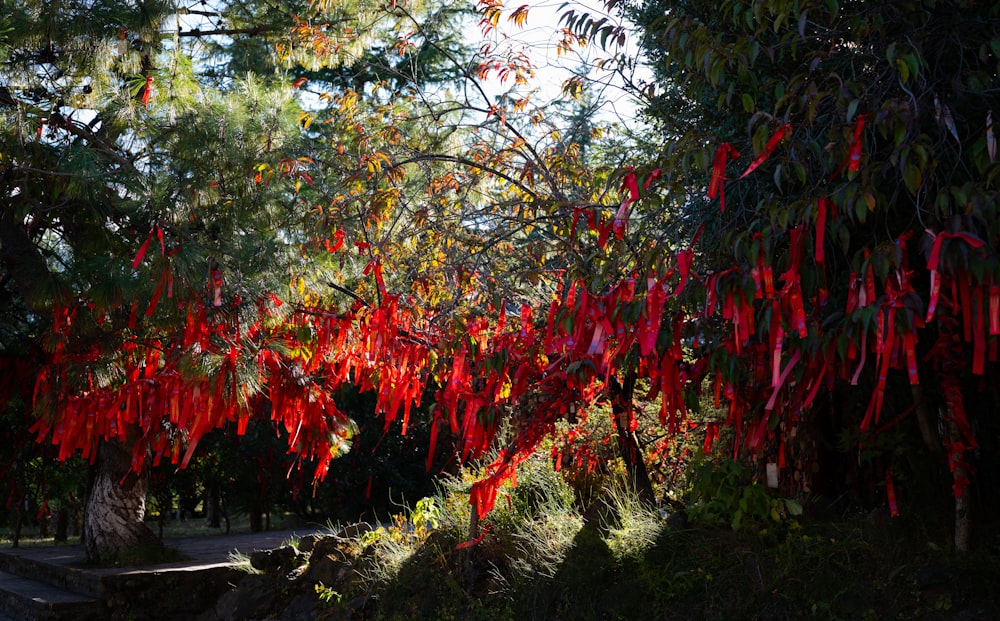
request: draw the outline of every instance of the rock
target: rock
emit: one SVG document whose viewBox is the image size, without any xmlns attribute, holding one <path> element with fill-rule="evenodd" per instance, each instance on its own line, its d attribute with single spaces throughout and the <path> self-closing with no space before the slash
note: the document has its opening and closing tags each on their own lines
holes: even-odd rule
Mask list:
<svg viewBox="0 0 1000 621">
<path fill-rule="evenodd" d="M 680 509 L 668 513 L 665 521 L 667 526 L 670 530 L 677 531 L 687 530 L 688 526 L 688 519 L 686 510 Z"/>
<path fill-rule="evenodd" d="M 241 621 L 246 619 L 259 618 L 268 614 L 274 606 L 278 596 L 278 591 L 273 577 L 266 575 L 252 575 L 244 578 L 236 588 L 220 597 L 216 604 L 215 611 L 220 621 Z"/>
<path fill-rule="evenodd" d="M 360 537 L 364 534 L 373 531 L 374 527 L 370 524 L 363 522 L 347 526 L 336 533 L 336 536 L 345 539 L 356 539 Z"/>
<path fill-rule="evenodd" d="M 922 590 L 930 587 L 949 583 L 954 578 L 953 574 L 949 568 L 941 564 L 932 562 L 921 569 L 917 572 L 914 579 L 916 587 Z"/>
<path fill-rule="evenodd" d="M 317 606 L 316 595 L 304 593 L 296 596 L 289 602 L 282 612 L 280 617 L 281 621 L 313 621 L 317 616 Z"/>
<path fill-rule="evenodd" d="M 115 620 L 126 619 L 137 621 L 167 621 L 179 620 L 190 621 L 198 617 L 198 613 L 212 609 L 220 597 L 231 589 L 231 585 L 244 577 L 244 573 L 230 567 L 204 568 L 196 572 L 179 571 L 171 572 L 131 572 L 106 576 L 102 582 L 105 590 L 106 618 Z"/>
<path fill-rule="evenodd" d="M 349 558 L 348 550 L 349 552 L 350 545 L 338 536 L 328 536 L 317 539 L 312 546 L 311 557 L 317 557 L 332 555 L 344 560 Z"/>
<path fill-rule="evenodd" d="M 314 554 L 301 578 L 311 583 L 320 583 L 341 592 L 356 579 L 359 575 L 350 562 L 333 554 L 316 557 Z"/>
<path fill-rule="evenodd" d="M 301 537 L 298 541 L 298 548 L 299 552 L 309 554 L 313 549 L 314 545 L 319 538 L 316 534 L 308 534 Z"/>
<path fill-rule="evenodd" d="M 276 572 L 287 573 L 302 563 L 298 550 L 291 546 L 282 546 L 276 549 L 256 551 L 251 553 L 249 557 L 250 563 L 253 568 L 259 571 L 267 573 L 272 573 Z"/>
</svg>

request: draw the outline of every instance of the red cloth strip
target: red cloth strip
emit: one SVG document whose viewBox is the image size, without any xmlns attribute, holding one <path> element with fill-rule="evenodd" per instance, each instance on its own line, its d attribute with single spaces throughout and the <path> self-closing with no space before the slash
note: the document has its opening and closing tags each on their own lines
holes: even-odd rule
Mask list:
<svg viewBox="0 0 1000 621">
<path fill-rule="evenodd" d="M 781 141 L 792 132 L 789 124 L 784 124 L 775 131 L 770 138 L 761 154 L 757 157 L 739 177 L 741 179 L 747 176 L 755 170 L 767 160 Z"/>
<path fill-rule="evenodd" d="M 725 212 L 725 197 L 724 193 L 725 171 L 729 157 L 736 158 L 740 155 L 730 143 L 722 143 L 718 148 L 714 157 L 712 171 L 707 196 L 711 199 L 718 197 L 720 201 L 720 211 Z"/>
</svg>

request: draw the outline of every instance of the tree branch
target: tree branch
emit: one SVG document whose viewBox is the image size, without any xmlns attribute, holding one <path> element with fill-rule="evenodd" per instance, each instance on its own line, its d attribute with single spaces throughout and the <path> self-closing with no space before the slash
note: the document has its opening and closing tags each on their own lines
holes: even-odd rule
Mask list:
<svg viewBox="0 0 1000 621">
<path fill-rule="evenodd" d="M 193 37 L 214 36 L 223 35 L 221 36 L 244 35 L 254 36 L 261 34 L 278 31 L 278 28 L 273 26 L 256 26 L 245 28 L 238 28 L 203 30 L 197 28 L 186 31 L 177 31 L 175 36 L 182 37 Z"/>
</svg>

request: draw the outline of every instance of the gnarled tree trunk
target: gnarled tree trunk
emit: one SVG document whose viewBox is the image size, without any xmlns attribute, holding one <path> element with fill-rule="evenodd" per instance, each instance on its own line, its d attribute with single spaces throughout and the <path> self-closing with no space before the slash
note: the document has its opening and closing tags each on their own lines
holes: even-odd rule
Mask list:
<svg viewBox="0 0 1000 621">
<path fill-rule="evenodd" d="M 631 428 L 634 404 L 633 399 L 636 377 L 635 372 L 628 372 L 622 384 L 612 375 L 610 386 L 610 393 L 613 417 L 620 451 L 628 474 L 640 500 L 649 505 L 655 504 L 655 496 L 639 443 L 635 433 Z"/>
<path fill-rule="evenodd" d="M 129 550 L 145 546 L 161 546 L 160 541 L 144 522 L 146 496 L 148 484 L 148 472 L 136 473 L 131 469 L 131 456 L 125 448 L 116 442 L 102 442 L 98 450 L 96 471 L 88 498 L 84 517 L 83 538 L 87 559 L 92 562 L 107 562 Z"/>
</svg>

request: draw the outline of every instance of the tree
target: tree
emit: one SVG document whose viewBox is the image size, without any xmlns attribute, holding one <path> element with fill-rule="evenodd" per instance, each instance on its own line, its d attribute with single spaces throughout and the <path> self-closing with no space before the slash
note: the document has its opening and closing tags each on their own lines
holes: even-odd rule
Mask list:
<svg viewBox="0 0 1000 621">
<path fill-rule="evenodd" d="M 126 28 L 125 53 L 113 69 L 69 67 L 57 78 L 44 74 L 88 38 L 66 25 L 59 38 L 13 40 L 10 67 L 28 67 L 5 85 L 5 113 L 17 123 L 4 163 L 5 194 L 13 199 L 0 236 L 18 343 L 42 342 L 44 353 L 34 392 L 37 436 L 88 457 L 127 447 L 117 462 L 132 469 L 138 498 L 146 458 L 186 464 L 204 433 L 266 415 L 288 432 L 289 445 L 322 479 L 351 425 L 335 397 L 343 387 L 372 392 L 386 431 L 398 424 L 403 435 L 422 401 L 432 395 L 430 460 L 440 433 L 453 433 L 460 460 L 486 456 L 505 420 L 514 433 L 471 492 L 475 524 L 489 513 L 499 485 L 563 422 L 580 426 L 597 404 L 608 403 L 623 455 L 645 495 L 644 463 L 635 438 L 635 386 L 647 386 L 667 436 L 678 437 L 705 376 L 729 419 L 706 424 L 706 449 L 724 422 L 735 429 L 734 451 L 788 466 L 785 453 L 797 427 L 818 416 L 818 403 L 861 404 L 862 415 L 847 423 L 869 447 L 887 425 L 886 405 L 911 401 L 930 364 L 940 377 L 922 397 L 943 408 L 958 515 L 964 518 L 970 451 L 977 441 L 966 406 L 971 377 L 995 371 L 995 157 L 988 95 L 995 87 L 997 17 L 991 8 L 961 6 L 946 14 L 892 7 L 727 3 L 720 12 L 702 2 L 629 7 L 659 68 L 664 97 L 644 85 L 650 117 L 666 131 L 660 158 L 649 163 L 601 156 L 566 139 L 525 91 L 532 69 L 525 52 L 491 37 L 506 9 L 487 1 L 478 5 L 487 42 L 470 65 L 424 21 L 418 7 L 392 6 L 362 38 L 352 17 L 322 5 L 277 45 L 277 60 L 307 75 L 201 81 L 177 43 L 156 45 L 164 13 L 140 12 L 141 21 Z M 582 40 L 620 41 L 622 26 L 571 14 L 566 26 Z M 93 121 L 81 122 L 62 107 L 75 90 L 92 97 Z M 885 454 L 877 477 L 892 500 L 897 463 Z M 117 45 L 122 17 L 108 13 L 98 40 Z M 322 104 L 306 109 L 295 103 L 293 85 L 310 91 Z M 726 183 L 740 152 L 756 154 L 739 179 Z M 482 81 L 493 72 L 512 87 L 496 96 Z M 227 32 L 257 37 L 268 30 L 233 22 Z M 91 557 L 106 554 L 111 537 L 95 533 Z M 440 72 L 403 74 L 428 59 Z M 968 545 L 964 520 L 958 519 L 956 546 Z M 197 91 L 197 104 L 182 112 L 183 95 Z M 521 8 L 506 12 L 515 25 L 526 18 Z M 138 73 L 129 92 L 122 70 Z M 110 278 L 94 283 L 94 264 Z"/>
<path fill-rule="evenodd" d="M 4 224 L 1 239 L 5 314 L 14 318 L 3 350 L 23 358 L 37 344 L 42 352 L 33 359 L 34 436 L 57 446 L 61 460 L 78 453 L 97 465 L 85 522 L 85 541 L 89 558 L 101 561 L 153 538 L 142 522 L 148 463 L 188 464 L 202 435 L 221 427 L 243 434 L 251 417 L 265 417 L 284 428 L 291 449 L 322 478 L 350 434 L 351 423 L 333 399 L 344 382 L 379 391 L 377 405 L 390 424 L 402 407 L 404 421 L 424 390 L 430 342 L 411 326 L 420 307 L 404 306 L 384 288 L 381 261 L 366 229 L 397 201 L 391 189 L 372 182 L 385 157 L 368 149 L 354 122 L 311 126 L 315 115 L 295 101 L 305 80 L 276 70 L 280 65 L 301 72 L 345 67 L 382 37 L 399 44 L 398 21 L 414 21 L 413 13 L 339 4 L 332 21 L 315 30 L 285 14 L 271 22 L 270 4 L 175 8 L 150 1 L 134 7 L 108 2 L 62 5 L 58 14 L 43 2 L 10 8 L 2 89 L 4 122 L 15 131 L 3 135 Z M 421 70 L 405 88 L 438 78 L 430 52 L 440 53 L 451 66 L 463 66 L 453 45 L 435 46 L 440 28 L 419 31 Z M 387 97 L 381 81 L 365 93 L 338 91 L 335 98 L 347 113 L 350 100 Z M 334 196 L 349 189 L 352 196 L 371 187 L 371 198 L 348 201 L 333 219 Z M 308 153 L 312 144 L 326 144 L 324 170 Z M 388 123 L 369 123 L 382 138 L 400 130 Z M 386 70 L 403 84 L 403 63 L 387 63 Z M 345 142 L 352 148 L 339 171 L 329 155 L 342 156 Z M 358 29 L 367 20 L 382 20 L 377 28 Z"/>
<path fill-rule="evenodd" d="M 996 398 L 981 379 L 995 373 L 996 327 L 996 154 L 989 95 L 996 89 L 997 8 L 936 3 L 885 6 L 783 3 L 690 3 L 644 4 L 634 12 L 666 93 L 648 108 L 667 131 L 657 170 L 617 171 L 623 197 L 609 220 L 582 204 L 576 216 L 589 216 L 589 236 L 568 225 L 559 236 L 564 248 L 581 242 L 594 250 L 584 281 L 569 280 L 546 311 L 522 304 L 520 325 L 470 330 L 471 338 L 457 347 L 451 380 L 439 397 L 455 428 L 462 427 L 473 456 L 488 445 L 500 416 L 514 418 L 519 433 L 471 494 L 481 517 L 494 503 L 496 488 L 552 429 L 555 422 L 604 397 L 614 377 L 645 376 L 661 394 L 663 425 L 675 435 L 686 414 L 684 393 L 698 388 L 706 371 L 718 402 L 729 402 L 727 423 L 735 430 L 734 452 L 775 462 L 789 483 L 789 467 L 806 476 L 817 455 L 807 451 L 799 465 L 787 460 L 797 430 L 841 411 L 833 425 L 863 447 L 878 446 L 898 424 L 935 446 L 929 413 L 937 406 L 948 430 L 942 439 L 955 495 L 955 547 L 962 551 L 969 546 L 968 499 L 976 425 L 995 426 L 987 411 Z M 894 472 L 908 474 L 905 449 L 877 452 L 868 481 L 881 488 L 892 515 L 897 513 Z M 608 28 L 597 19 L 568 17 L 569 27 L 599 36 Z M 752 153 L 730 181 L 739 152 Z M 672 253 L 652 241 L 673 242 Z M 716 434 L 710 425 L 706 448 Z"/>
<path fill-rule="evenodd" d="M 731 398 L 731 414 L 743 446 L 760 452 L 769 436 L 783 448 L 793 426 L 830 415 L 816 404 L 823 393 L 853 413 L 841 425 L 862 430 L 861 443 L 874 446 L 879 434 L 913 412 L 920 425 L 901 422 L 934 448 L 941 441 L 954 481 L 957 550 L 968 548 L 968 490 L 977 426 L 996 427 L 987 410 L 997 399 L 981 380 L 996 374 L 996 302 L 997 166 L 991 94 L 996 90 L 1000 27 L 998 8 L 957 2 L 867 3 L 763 3 L 643 2 L 631 10 L 656 71 L 658 91 L 646 110 L 668 133 L 664 162 L 708 190 L 715 213 L 696 208 L 713 243 L 705 247 L 703 278 L 710 307 L 721 302 L 727 331 L 715 322 L 713 364 Z M 893 471 L 906 466 L 888 453 L 881 458 L 879 477 L 895 514 Z M 933 438 L 935 409 L 948 428 L 943 438 Z M 740 177 L 727 182 L 739 152 L 745 154 Z"/>
<path fill-rule="evenodd" d="M 148 1 L 135 8 L 117 2 L 62 4 L 56 13 L 48 3 L 7 3 L 1 113 L 4 119 L 2 174 L 5 202 L 0 218 L 5 315 L 12 317 L 3 350 L 24 359 L 32 342 L 45 352 L 31 359 L 36 368 L 33 396 L 36 436 L 59 445 L 61 459 L 78 452 L 98 465 L 84 524 L 88 556 L 97 561 L 152 537 L 142 522 L 147 456 L 182 461 L 181 442 L 195 445 L 200 434 L 219 426 L 245 423 L 259 388 L 258 373 L 235 353 L 261 354 L 261 326 L 284 313 L 265 294 L 286 288 L 283 276 L 297 259 L 296 231 L 309 216 L 297 211 L 293 189 L 302 176 L 286 149 L 301 133 L 292 87 L 285 80 L 215 76 L 223 86 L 200 80 L 182 36 L 166 19 L 174 14 L 168 5 Z M 253 182 L 262 162 L 280 172 L 272 184 Z"/>
</svg>

